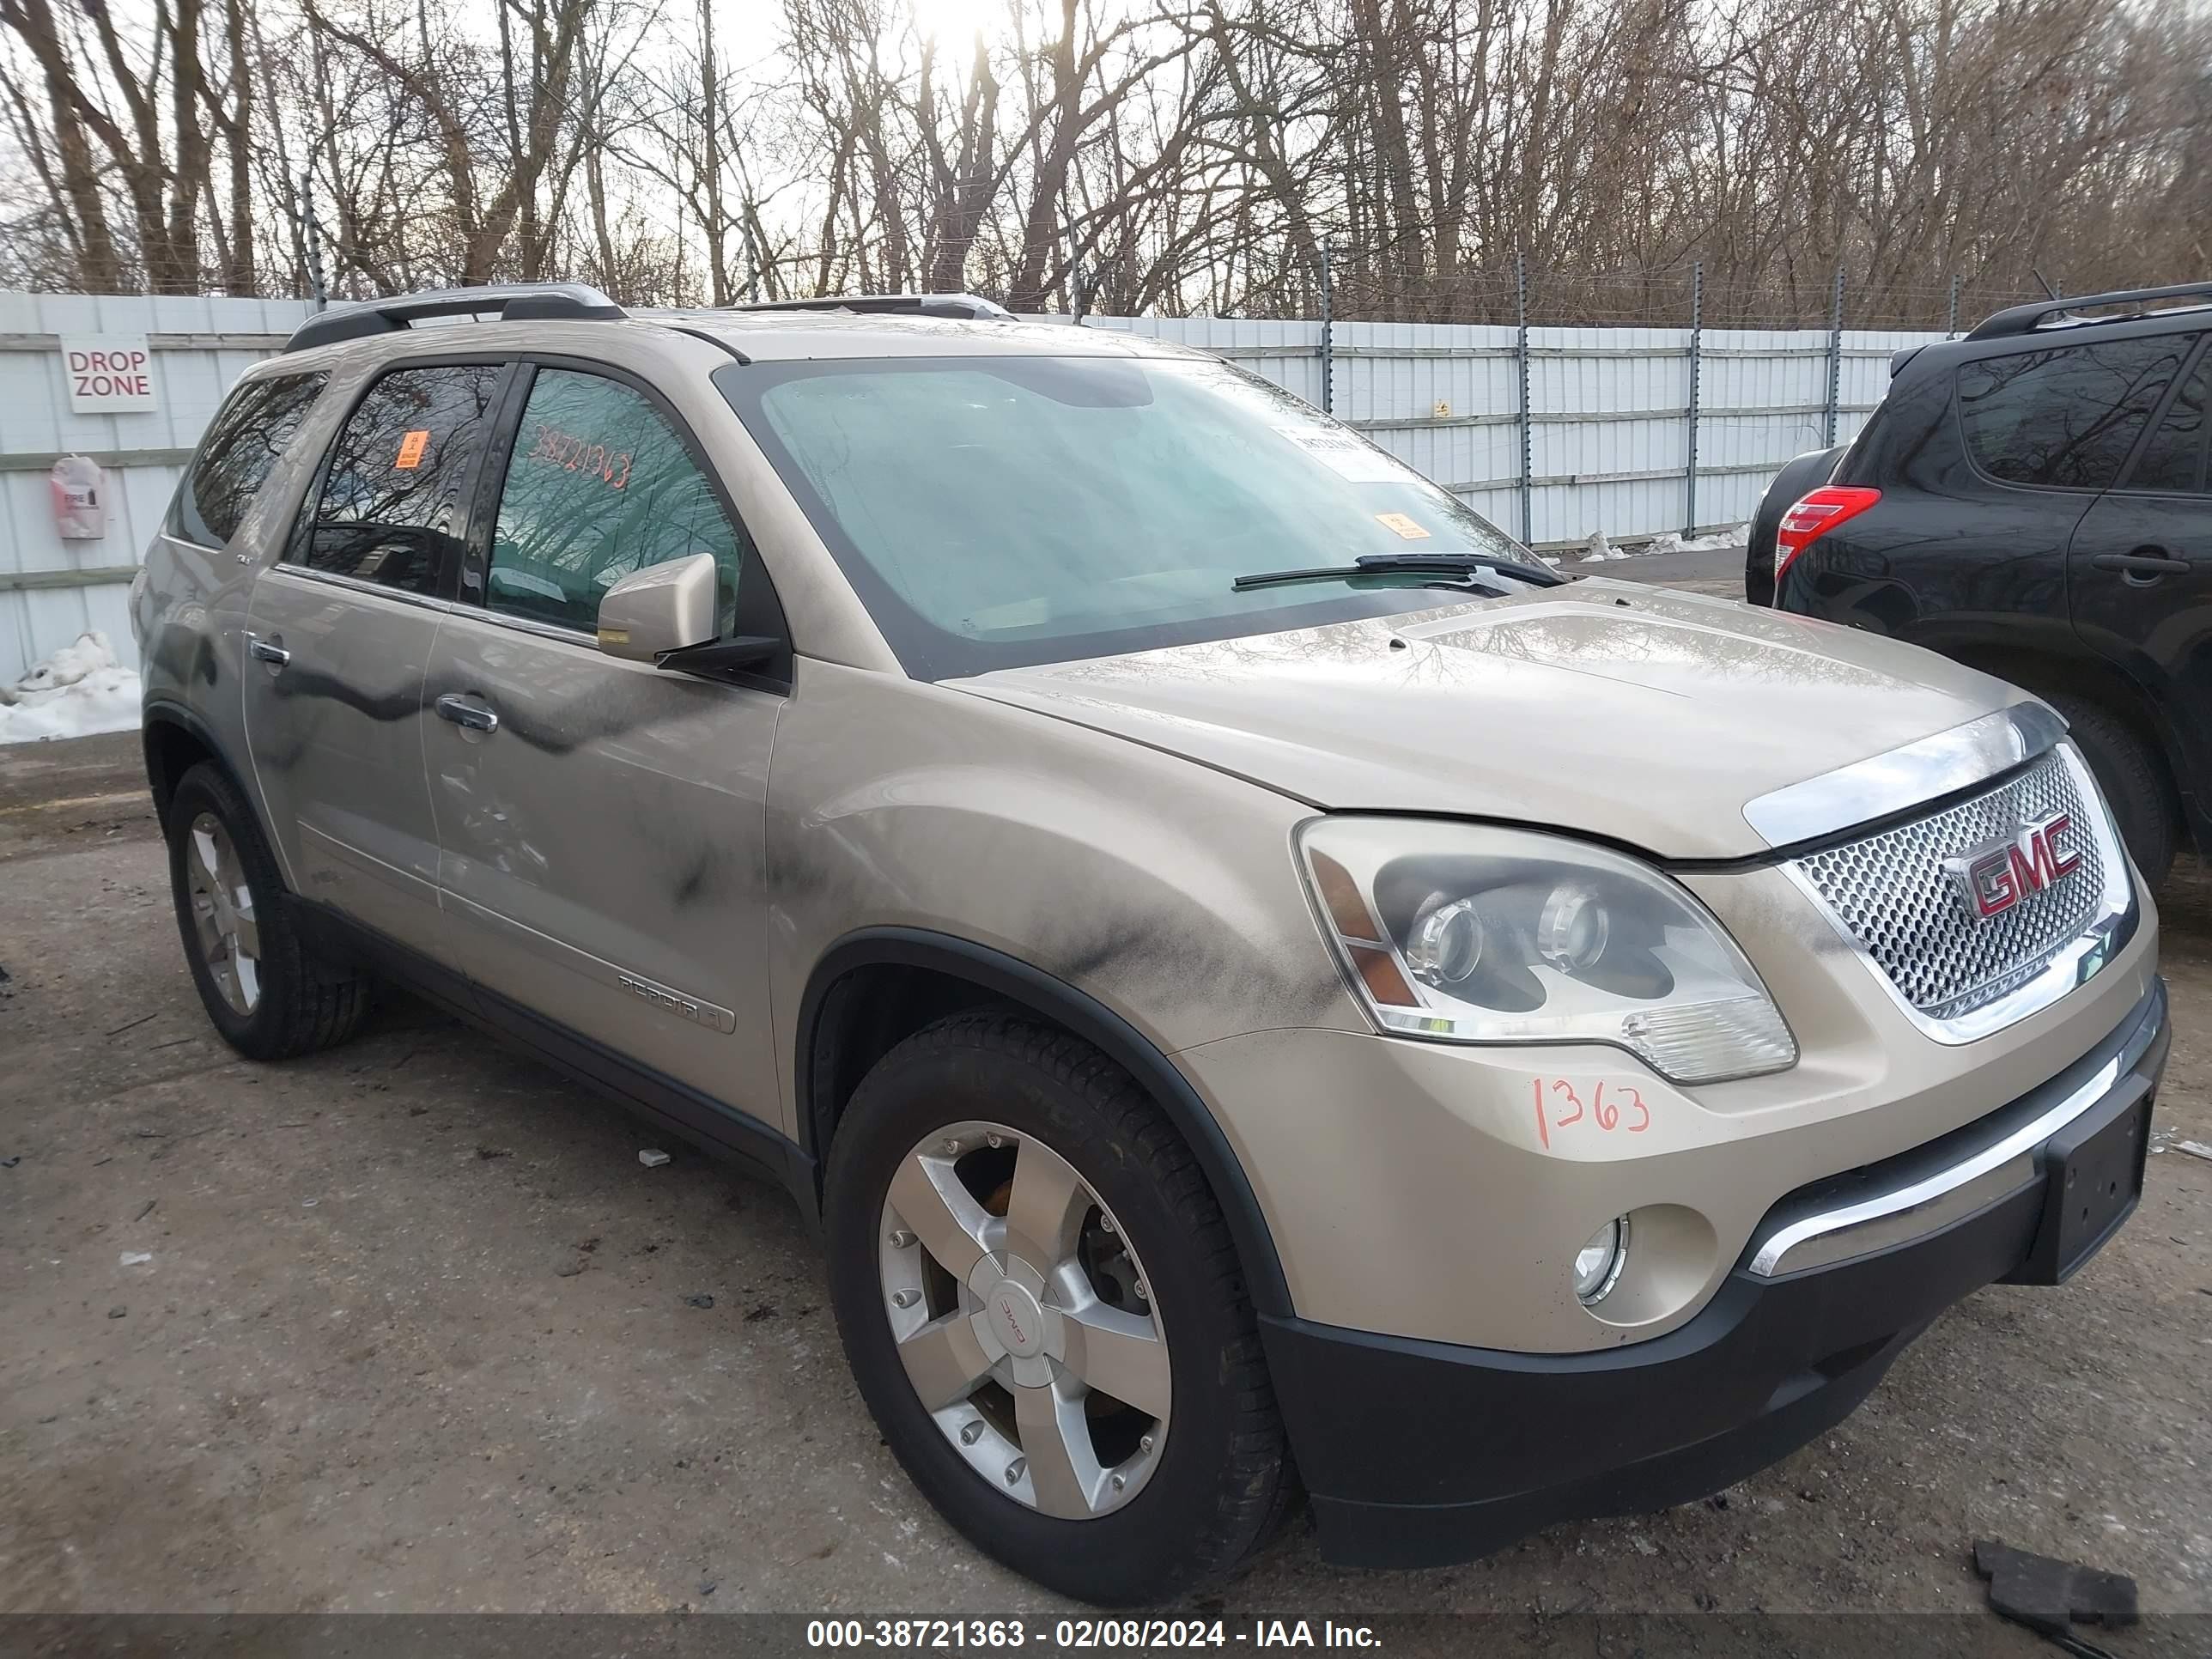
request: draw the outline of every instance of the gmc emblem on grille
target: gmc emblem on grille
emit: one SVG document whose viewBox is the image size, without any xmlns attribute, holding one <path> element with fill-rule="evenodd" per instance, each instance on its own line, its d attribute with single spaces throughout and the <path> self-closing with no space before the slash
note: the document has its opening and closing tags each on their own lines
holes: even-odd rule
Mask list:
<svg viewBox="0 0 2212 1659">
<path fill-rule="evenodd" d="M 2058 838 L 2072 828 L 2070 814 L 2053 811 L 2027 823 L 2013 836 L 1991 842 L 1944 860 L 1942 868 L 1960 887 L 1970 911 L 1978 920 L 1988 921 L 2008 910 L 2034 893 L 2045 890 L 2078 867 L 2081 854 L 2060 849 Z"/>
</svg>

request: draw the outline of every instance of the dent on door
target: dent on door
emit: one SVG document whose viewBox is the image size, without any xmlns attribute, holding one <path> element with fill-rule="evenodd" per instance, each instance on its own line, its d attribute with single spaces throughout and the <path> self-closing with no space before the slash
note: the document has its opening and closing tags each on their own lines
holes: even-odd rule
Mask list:
<svg viewBox="0 0 2212 1659">
<path fill-rule="evenodd" d="M 781 700 L 606 658 L 585 643 L 544 639 L 490 623 L 447 621 L 429 687 L 434 702 L 450 696 L 496 716 L 495 730 L 430 721 L 428 769 L 440 824 L 441 886 L 467 969 L 486 987 L 766 1121 L 780 1118 L 767 1042 L 763 830 L 769 757 Z"/>
<path fill-rule="evenodd" d="M 307 896 L 330 904 L 406 943 L 426 945 L 435 928 L 438 847 L 422 768 L 421 696 L 436 626 L 434 617 L 404 600 L 342 592 L 313 580 L 273 573 L 258 582 L 250 604 L 245 696 L 248 746 L 270 822 L 295 885 Z"/>
</svg>

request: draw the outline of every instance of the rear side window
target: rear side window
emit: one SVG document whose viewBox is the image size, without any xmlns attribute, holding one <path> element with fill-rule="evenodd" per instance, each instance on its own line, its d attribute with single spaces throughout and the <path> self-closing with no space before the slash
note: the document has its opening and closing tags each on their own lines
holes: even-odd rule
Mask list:
<svg viewBox="0 0 2212 1659">
<path fill-rule="evenodd" d="M 599 601 L 616 580 L 635 570 L 702 552 L 713 554 L 720 569 L 720 633 L 730 633 L 742 562 L 750 550 L 679 435 L 643 394 L 604 375 L 545 368 L 536 374 L 514 444 L 490 549 L 485 599 L 489 610 L 586 631 L 596 629 Z"/>
<path fill-rule="evenodd" d="M 1985 359 L 1963 365 L 1957 373 L 1958 401 L 1967 447 L 1979 469 L 1991 477 L 2013 483 L 2100 490 L 2112 485 L 2193 342 L 2187 336 L 2165 336 L 2094 343 Z"/>
<path fill-rule="evenodd" d="M 2212 394 L 2212 359 L 2201 359 L 2197 367 L 2181 385 L 2138 459 L 2128 482 L 2130 489 L 2172 493 L 2203 493 L 2207 488 L 2208 400 Z"/>
<path fill-rule="evenodd" d="M 239 385 L 221 409 L 194 456 L 178 493 L 168 526 L 169 533 L 204 546 L 224 547 L 235 533 L 258 489 L 295 435 L 306 415 L 328 380 L 327 374 L 318 373 L 256 380 Z"/>
<path fill-rule="evenodd" d="M 414 593 L 434 595 L 448 591 L 462 556 L 465 527 L 465 490 L 487 439 L 503 368 L 500 365 L 444 365 L 388 372 L 374 384 L 343 428 L 331 450 L 313 514 L 296 536 L 287 559 L 308 568 L 350 577 Z"/>
</svg>

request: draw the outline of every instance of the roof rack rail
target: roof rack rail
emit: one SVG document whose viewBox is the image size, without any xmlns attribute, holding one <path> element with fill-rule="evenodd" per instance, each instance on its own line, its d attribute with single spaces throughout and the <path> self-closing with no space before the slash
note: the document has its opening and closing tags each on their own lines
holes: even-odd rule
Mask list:
<svg viewBox="0 0 2212 1659">
<path fill-rule="evenodd" d="M 846 311 L 857 313 L 916 315 L 939 318 L 1006 321 L 1017 320 L 1013 314 L 1000 305 L 980 296 L 964 294 L 867 295 L 750 302 L 727 307 L 738 311 Z"/>
<path fill-rule="evenodd" d="M 628 313 L 598 289 L 581 283 L 532 283 L 485 286 L 430 291 L 349 306 L 312 317 L 295 330 L 283 349 L 291 352 L 404 330 L 424 318 L 495 313 L 501 320 L 610 320 L 623 319 Z"/>
<path fill-rule="evenodd" d="M 2006 308 L 1993 313 L 1964 337 L 1967 341 L 2031 333 L 2044 326 L 2047 319 L 2057 319 L 2074 310 L 2130 302 L 2194 297 L 2212 300 L 2212 281 L 2156 288 L 2112 291 L 2060 298 Z"/>
</svg>

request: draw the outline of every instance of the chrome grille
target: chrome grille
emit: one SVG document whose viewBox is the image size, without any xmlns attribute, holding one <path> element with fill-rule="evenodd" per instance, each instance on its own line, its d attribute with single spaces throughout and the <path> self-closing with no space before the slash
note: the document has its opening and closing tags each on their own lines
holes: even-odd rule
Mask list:
<svg viewBox="0 0 2212 1659">
<path fill-rule="evenodd" d="M 1861 944 L 1907 1002 L 1931 1019 L 1949 1020 L 1984 1006 L 2025 983 L 2095 921 L 2103 909 L 2110 840 L 2101 801 L 2080 787 L 2063 753 L 2056 749 L 2003 785 L 1921 819 L 1796 860 L 1796 868 L 1845 929 Z M 1943 867 L 1945 860 L 2018 833 L 2022 825 L 2051 812 L 2066 812 L 2073 822 L 2060 841 L 2061 851 L 2079 854 L 2080 863 L 2069 874 L 1990 919 L 1977 918 L 1958 882 Z"/>
</svg>

